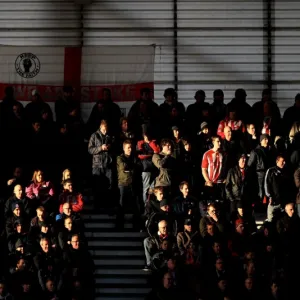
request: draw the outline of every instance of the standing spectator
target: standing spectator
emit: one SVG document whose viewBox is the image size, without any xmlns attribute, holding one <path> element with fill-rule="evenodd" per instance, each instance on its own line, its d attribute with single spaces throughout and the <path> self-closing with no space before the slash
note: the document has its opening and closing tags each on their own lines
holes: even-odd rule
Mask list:
<svg viewBox="0 0 300 300">
<path fill-rule="evenodd" d="M 270 153 L 268 145 L 269 140 L 269 136 L 265 134 L 264 134 L 260 136 L 260 145 L 259 145 L 250 153 L 250 157 L 248 161 L 248 166 L 252 173 L 253 182 L 254 182 L 258 191 L 259 204 L 260 202 L 261 204 L 265 195 L 264 190 L 264 182 L 265 174 L 267 170 L 271 165 Z"/>
<path fill-rule="evenodd" d="M 223 140 L 225 137 L 224 131 L 225 127 L 230 127 L 232 131 L 242 133 L 245 131 L 244 124 L 237 114 L 237 110 L 235 106 L 231 104 L 227 106 L 228 114 L 228 115 L 224 120 L 220 121 L 218 128 L 217 133 Z"/>
<path fill-rule="evenodd" d="M 206 95 L 204 91 L 202 90 L 198 90 L 195 94 L 194 98 L 195 98 L 196 102 L 192 104 L 190 104 L 187 108 L 186 114 L 187 132 L 192 136 L 196 134 L 198 129 L 199 129 L 201 123 L 205 121 L 207 122 L 208 121 L 205 115 L 204 116 L 204 112 L 209 112 L 210 108 L 210 107 L 209 103 L 205 102 Z"/>
<path fill-rule="evenodd" d="M 221 174 L 223 166 L 223 155 L 220 151 L 221 145 L 220 137 L 214 136 L 212 138 L 213 148 L 204 153 L 202 163 L 202 174 L 204 178 L 207 195 L 214 200 L 219 199 L 223 199 L 223 183 L 224 179 L 221 178 Z"/>
<path fill-rule="evenodd" d="M 247 130 L 244 134 L 243 138 L 241 140 L 241 147 L 243 150 L 243 152 L 250 156 L 251 151 L 255 149 L 256 148 L 258 144 L 258 140 L 256 134 L 256 129 L 254 125 L 255 124 L 247 124 Z"/>
<path fill-rule="evenodd" d="M 152 139 L 151 133 L 147 130 L 143 132 L 143 140 L 138 141 L 137 146 L 138 153 L 138 157 L 141 161 L 142 165 L 142 171 L 143 193 L 143 199 L 144 203 L 146 203 L 149 189 L 153 184 L 155 176 L 155 169 L 153 164 L 152 159 L 153 154 L 158 154 L 160 151 L 160 149 L 156 142 L 156 140 Z"/>
<path fill-rule="evenodd" d="M 156 213 L 160 211 L 160 203 L 163 199 L 164 201 L 164 191 L 163 187 L 157 186 L 159 187 L 155 187 L 153 192 L 154 194 L 154 198 L 152 197 L 150 197 L 146 203 L 145 208 L 145 215 L 148 221 L 153 212 L 154 213 Z"/>
<path fill-rule="evenodd" d="M 163 139 L 161 142 L 161 152 L 158 154 L 154 154 L 152 158 L 152 160 L 156 168 L 159 169 L 159 174 L 156 179 L 155 182 L 155 186 L 157 186 L 168 187 L 170 190 L 173 184 L 174 186 L 174 174 L 176 170 L 176 162 L 175 158 L 171 156 L 172 152 L 172 145 L 171 141 L 167 139 Z"/>
<path fill-rule="evenodd" d="M 104 119 L 103 121 L 101 121 L 99 130 L 92 134 L 89 141 L 88 150 L 91 155 L 93 155 L 93 160 L 92 171 L 94 182 L 94 201 L 96 207 L 104 206 L 108 199 L 112 188 L 113 172 L 113 167 L 112 144 L 112 140 L 108 133 L 108 128 L 107 123 Z"/>
<path fill-rule="evenodd" d="M 180 129 L 176 126 L 174 126 L 170 129 L 172 129 L 172 133 L 173 149 L 173 155 L 176 159 L 180 158 L 181 155 L 183 151 L 183 147 L 182 133 Z"/>
<path fill-rule="evenodd" d="M 119 210 L 117 224 L 118 227 L 124 227 L 124 212 L 126 208 L 130 208 L 134 213 L 136 219 L 140 212 L 139 199 L 137 193 L 138 189 L 137 178 L 137 172 L 138 162 L 132 153 L 132 144 L 130 140 L 125 140 L 123 143 L 123 154 L 117 157 L 117 162 L 118 184 L 120 196 L 119 205 Z M 138 222 L 134 225 L 138 226 Z"/>
<path fill-rule="evenodd" d="M 285 130 L 285 134 L 287 134 L 289 133 L 291 129 L 293 124 L 298 121 L 299 123 L 300 119 L 300 94 L 297 94 L 295 97 L 295 102 L 293 106 L 286 109 L 283 116 L 283 122 Z"/>
<path fill-rule="evenodd" d="M 284 157 L 279 155 L 276 159 L 276 166 L 269 168 L 266 173 L 265 178 L 264 189 L 265 187 L 265 193 L 269 200 L 267 214 L 268 221 L 271 222 L 277 210 L 281 211 L 284 208 L 287 201 L 292 200 L 289 199 L 290 191 L 292 187 L 289 188 L 289 178 L 285 169 L 285 161 Z"/>
<path fill-rule="evenodd" d="M 211 106 L 212 119 L 213 123 L 212 125 L 214 133 L 216 131 L 219 124 L 221 120 L 225 119 L 226 115 L 227 106 L 224 103 L 224 94 L 223 90 L 219 89 L 218 89 L 214 91 L 213 96 L 213 102 L 211 105 Z"/>
</svg>

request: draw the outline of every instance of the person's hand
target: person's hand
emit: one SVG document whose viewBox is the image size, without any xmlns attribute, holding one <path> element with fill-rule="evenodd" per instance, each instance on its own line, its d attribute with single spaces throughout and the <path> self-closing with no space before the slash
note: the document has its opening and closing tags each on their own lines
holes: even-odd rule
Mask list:
<svg viewBox="0 0 300 300">
<path fill-rule="evenodd" d="M 77 114 L 77 110 L 76 109 L 72 110 L 69 114 L 71 116 L 76 116 Z"/>
<path fill-rule="evenodd" d="M 206 183 L 205 181 L 205 185 L 211 187 L 213 187 L 213 183 L 211 181 L 207 181 Z"/>
<path fill-rule="evenodd" d="M 7 183 L 8 186 L 12 185 L 16 180 L 15 178 L 8 180 Z"/>
<path fill-rule="evenodd" d="M 272 202 L 272 198 L 269 198 L 269 204 L 272 205 L 273 201 Z"/>
<path fill-rule="evenodd" d="M 108 145 L 104 144 L 101 146 L 101 150 L 106 151 L 108 150 L 107 146 Z"/>
<path fill-rule="evenodd" d="M 252 139 L 255 139 L 256 141 L 257 138 L 255 134 L 253 136 L 252 134 Z"/>
<path fill-rule="evenodd" d="M 188 215 L 191 215 L 192 214 L 192 210 L 190 208 L 188 211 Z"/>
</svg>

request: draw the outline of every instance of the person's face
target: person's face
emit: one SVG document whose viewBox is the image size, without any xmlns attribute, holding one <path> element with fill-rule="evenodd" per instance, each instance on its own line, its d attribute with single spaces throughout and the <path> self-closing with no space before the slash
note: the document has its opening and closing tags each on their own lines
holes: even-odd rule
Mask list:
<svg viewBox="0 0 300 300">
<path fill-rule="evenodd" d="M 23 191 L 21 186 L 20 185 L 16 185 L 14 189 L 14 193 L 17 199 L 21 199 L 23 194 Z"/>
<path fill-rule="evenodd" d="M 269 235 L 269 229 L 268 228 L 264 228 L 264 232 L 263 230 L 264 236 L 268 237 Z"/>
<path fill-rule="evenodd" d="M 103 95 L 103 100 L 105 101 L 109 101 L 111 97 L 110 92 L 106 90 L 104 90 Z"/>
<path fill-rule="evenodd" d="M 53 292 L 54 290 L 54 285 L 53 281 L 49 280 L 46 282 L 46 287 L 48 291 Z"/>
<path fill-rule="evenodd" d="M 224 102 L 224 97 L 222 96 L 215 96 L 214 98 L 214 102 L 220 104 Z"/>
<path fill-rule="evenodd" d="M 171 145 L 168 143 L 164 145 L 162 150 L 163 150 L 164 153 L 170 153 L 171 151 Z"/>
<path fill-rule="evenodd" d="M 19 117 L 20 115 L 20 107 L 18 105 L 14 105 L 13 107 L 13 111 L 15 115 L 15 116 Z"/>
<path fill-rule="evenodd" d="M 296 100 L 295 102 L 295 106 L 299 108 L 300 108 L 300 100 Z"/>
<path fill-rule="evenodd" d="M 273 248 L 272 245 L 267 245 L 266 248 L 267 253 L 268 252 L 272 252 Z"/>
<path fill-rule="evenodd" d="M 20 224 L 19 223 L 16 227 L 16 229 L 17 233 L 21 233 L 22 231 L 22 225 Z"/>
<path fill-rule="evenodd" d="M 64 189 L 70 192 L 73 192 L 73 188 L 72 183 L 67 183 L 64 185 Z"/>
<path fill-rule="evenodd" d="M 162 235 L 166 235 L 167 233 L 167 224 L 164 222 L 160 223 L 159 224 L 159 231 Z"/>
<path fill-rule="evenodd" d="M 248 290 L 252 290 L 253 286 L 253 282 L 251 278 L 247 278 L 245 281 L 245 288 Z"/>
<path fill-rule="evenodd" d="M 48 241 L 42 241 L 40 244 L 43 251 L 46 253 L 49 251 L 49 245 Z"/>
<path fill-rule="evenodd" d="M 187 143 L 184 145 L 185 151 L 190 152 L 191 150 L 191 144 Z"/>
<path fill-rule="evenodd" d="M 218 282 L 218 286 L 221 291 L 224 291 L 226 289 L 227 285 L 227 281 L 225 280 L 221 280 Z"/>
<path fill-rule="evenodd" d="M 240 234 L 243 234 L 244 232 L 244 226 L 245 225 L 241 224 L 236 228 L 236 232 Z"/>
<path fill-rule="evenodd" d="M 206 126 L 202 131 L 203 134 L 208 134 L 209 132 L 209 130 Z"/>
<path fill-rule="evenodd" d="M 237 116 L 236 112 L 229 112 L 229 119 L 235 121 L 237 117 Z"/>
<path fill-rule="evenodd" d="M 253 275 L 255 272 L 255 265 L 252 263 L 250 263 L 247 267 L 247 274 L 249 275 Z"/>
<path fill-rule="evenodd" d="M 67 98 L 68 98 L 72 97 L 72 93 L 70 92 L 64 92 L 64 97 Z"/>
<path fill-rule="evenodd" d="M 223 271 L 224 270 L 224 266 L 223 261 L 222 259 L 218 259 L 217 261 L 216 259 L 216 269 L 219 271 Z"/>
<path fill-rule="evenodd" d="M 132 152 L 132 145 L 130 144 L 125 144 L 123 147 L 124 153 L 126 156 L 130 156 Z"/>
<path fill-rule="evenodd" d="M 41 232 L 45 234 L 47 233 L 49 228 L 47 227 L 49 226 L 42 226 L 41 228 Z"/>
<path fill-rule="evenodd" d="M 64 178 L 65 180 L 70 179 L 71 179 L 71 172 L 68 170 L 64 172 Z"/>
<path fill-rule="evenodd" d="M 65 228 L 69 230 L 70 232 L 72 229 L 72 220 L 68 218 L 66 219 L 65 220 Z"/>
<path fill-rule="evenodd" d="M 294 206 L 290 204 L 291 205 L 287 205 L 285 209 L 286 212 L 289 217 L 293 217 L 295 211 L 294 210 Z"/>
<path fill-rule="evenodd" d="M 165 99 L 166 101 L 167 102 L 172 103 L 174 100 L 174 96 L 172 95 L 168 95 L 168 97 L 167 95 Z"/>
<path fill-rule="evenodd" d="M 22 285 L 23 289 L 24 294 L 25 293 L 29 293 L 31 288 L 31 285 L 28 283 Z"/>
<path fill-rule="evenodd" d="M 196 102 L 201 103 L 205 101 L 205 96 L 201 95 L 196 95 L 195 98 Z"/>
<path fill-rule="evenodd" d="M 18 271 L 19 270 L 24 270 L 26 266 L 25 260 L 24 259 L 20 259 L 17 264 Z"/>
<path fill-rule="evenodd" d="M 255 256 L 254 252 L 250 251 L 246 253 L 245 254 L 245 258 L 248 260 L 252 260 L 256 257 Z"/>
<path fill-rule="evenodd" d="M 244 169 L 246 164 L 246 158 L 247 157 L 243 156 L 239 159 L 239 167 L 242 169 Z"/>
<path fill-rule="evenodd" d="M 169 210 L 169 205 L 163 205 L 165 206 L 161 206 L 160 209 L 165 212 L 168 212 Z"/>
<path fill-rule="evenodd" d="M 13 212 L 15 216 L 20 217 L 21 212 L 20 209 L 21 208 L 15 208 Z"/>
<path fill-rule="evenodd" d="M 177 117 L 178 115 L 178 110 L 175 108 L 173 108 L 171 112 L 171 116 L 173 117 Z"/>
<path fill-rule="evenodd" d="M 105 135 L 107 132 L 107 126 L 104 124 L 103 123 L 100 127 L 100 129 L 101 133 Z"/>
<path fill-rule="evenodd" d="M 216 138 L 213 142 L 214 149 L 219 150 L 221 146 L 221 142 L 219 138 Z"/>
<path fill-rule="evenodd" d="M 209 216 L 214 217 L 216 217 L 217 213 L 217 211 L 215 207 L 210 207 L 209 206 L 208 211 Z"/>
<path fill-rule="evenodd" d="M 41 127 L 40 123 L 38 122 L 36 122 L 32 124 L 32 126 L 35 132 L 39 132 Z"/>
<path fill-rule="evenodd" d="M 163 200 L 163 197 L 164 195 L 162 191 L 158 190 L 155 194 L 157 200 L 159 201 Z"/>
<path fill-rule="evenodd" d="M 207 225 L 207 233 L 212 236 L 214 235 L 214 226 L 212 225 Z"/>
<path fill-rule="evenodd" d="M 21 177 L 22 173 L 22 169 L 20 168 L 16 168 L 14 171 L 14 175 L 13 173 L 14 177 L 19 178 Z"/>
<path fill-rule="evenodd" d="M 272 283 L 271 288 L 271 292 L 275 294 L 278 292 L 278 285 L 276 283 Z"/>
<path fill-rule="evenodd" d="M 21 253 L 24 253 L 24 250 L 23 246 L 19 246 L 21 247 L 16 248 L 16 252 L 17 251 Z"/>
<path fill-rule="evenodd" d="M 163 285 L 165 289 L 169 289 L 170 288 L 173 286 L 173 280 L 172 276 L 168 273 L 164 275 L 163 281 Z"/>
<path fill-rule="evenodd" d="M 221 250 L 220 244 L 218 243 L 214 243 L 213 248 L 213 250 L 215 254 L 219 254 Z"/>
<path fill-rule="evenodd" d="M 192 231 L 192 225 L 190 224 L 186 224 L 188 225 L 184 225 L 184 227 L 185 231 L 190 232 Z"/>
<path fill-rule="evenodd" d="M 2 295 L 3 294 L 5 289 L 5 285 L 4 284 L 0 284 L 0 295 Z"/>
<path fill-rule="evenodd" d="M 43 220 L 44 214 L 44 212 L 40 210 L 37 210 L 37 216 L 39 220 Z"/>
<path fill-rule="evenodd" d="M 168 240 L 167 242 L 166 240 L 162 242 L 161 249 L 165 251 L 166 250 L 168 249 Z"/>
<path fill-rule="evenodd" d="M 77 236 L 73 236 L 75 237 L 72 237 L 71 242 L 71 246 L 72 244 L 73 249 L 79 249 L 79 238 Z"/>
<path fill-rule="evenodd" d="M 147 101 L 151 100 L 151 96 L 149 92 L 143 92 L 141 96 L 141 99 L 145 101 Z"/>
<path fill-rule="evenodd" d="M 65 215 L 70 216 L 71 214 L 71 208 L 69 204 L 67 203 L 65 204 L 64 204 L 63 208 L 63 212 Z"/>
<path fill-rule="evenodd" d="M 261 146 L 266 148 L 268 145 L 268 140 L 269 139 L 265 138 L 261 141 Z"/>
<path fill-rule="evenodd" d="M 247 126 L 247 132 L 251 135 L 255 135 L 255 126 L 252 124 L 250 124 L 248 128 Z"/>
<path fill-rule="evenodd" d="M 276 163 L 277 167 L 282 169 L 283 167 L 284 169 L 285 163 L 285 159 L 281 157 L 280 156 Z"/>
<path fill-rule="evenodd" d="M 179 130 L 173 130 L 173 134 L 175 138 L 179 138 Z"/>
<path fill-rule="evenodd" d="M 173 271 L 175 269 L 176 265 L 175 260 L 173 259 L 169 259 L 167 262 L 167 266 L 169 270 Z"/>
<path fill-rule="evenodd" d="M 183 185 L 182 189 L 181 187 L 181 193 L 184 195 L 182 196 L 186 196 L 184 197 L 188 196 L 189 192 L 189 188 L 188 185 L 184 184 L 186 185 Z"/>
<path fill-rule="evenodd" d="M 123 132 L 127 132 L 128 130 L 128 124 L 127 120 L 123 120 L 122 123 L 121 127 Z"/>
<path fill-rule="evenodd" d="M 40 183 L 43 181 L 43 176 L 42 172 L 38 172 L 36 176 L 36 180 L 39 184 Z"/>
<path fill-rule="evenodd" d="M 230 140 L 231 140 L 232 135 L 232 131 L 229 127 L 225 127 L 224 132 L 225 139 L 229 141 Z"/>
</svg>

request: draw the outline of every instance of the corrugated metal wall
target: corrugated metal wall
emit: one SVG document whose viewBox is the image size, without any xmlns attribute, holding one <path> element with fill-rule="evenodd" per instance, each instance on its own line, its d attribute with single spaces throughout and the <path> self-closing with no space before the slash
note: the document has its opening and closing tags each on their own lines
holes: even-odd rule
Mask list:
<svg viewBox="0 0 300 300">
<path fill-rule="evenodd" d="M 273 35 L 272 39 L 273 63 L 273 78 L 274 82 L 273 87 L 275 91 L 274 93 L 274 97 L 282 111 L 293 104 L 294 102 L 295 95 L 300 92 L 300 28 L 299 23 L 300 5 L 300 1 L 292 1 L 276 0 L 274 3 L 273 18 Z"/>
<path fill-rule="evenodd" d="M 0 45 L 12 45 L 25 46 L 29 45 L 42 46 L 51 46 L 80 45 L 81 32 L 80 31 L 81 24 L 80 19 L 80 6 L 74 4 L 74 1 L 58 0 L 51 1 L 47 0 L 0 0 Z"/>
<path fill-rule="evenodd" d="M 247 90 L 248 96 L 247 100 L 251 104 L 261 98 L 261 92 L 264 87 L 265 74 L 264 55 L 264 34 L 263 30 L 264 16 L 262 1 L 182 1 L 178 0 L 178 46 L 179 98 L 185 101 L 193 100 L 196 89 L 202 89 L 206 91 L 207 99 L 212 100 L 213 91 L 218 88 L 224 89 L 225 100 L 231 100 L 234 96 L 234 90 L 241 87 Z"/>
<path fill-rule="evenodd" d="M 164 89 L 174 85 L 174 59 L 173 55 L 174 51 L 173 44 L 173 0 L 156 0 L 152 1 L 146 0 L 131 1 L 121 0 L 108 0 L 98 1 L 93 1 L 93 4 L 84 7 L 84 45 L 88 45 L 129 46 L 136 45 L 134 46 L 156 45 L 155 66 L 155 99 L 162 100 Z M 129 102 L 126 106 L 130 106 Z"/>
<path fill-rule="evenodd" d="M 1 0 L 0 23 L 2 28 L 0 32 L 0 45 L 66 46 L 71 45 L 77 46 L 81 44 L 82 32 L 84 45 L 133 46 L 156 44 L 155 77 L 155 100 L 163 101 L 163 90 L 167 87 L 175 85 L 174 78 L 173 0 L 111 0 L 95 1 L 91 4 L 84 6 L 83 17 L 84 28 L 81 32 L 81 16 L 80 7 L 71 0 L 37 0 L 33 1 L 25 0 Z M 186 1 L 178 0 L 178 39 L 178 82 L 179 98 L 187 104 L 193 101 L 194 92 L 198 89 L 203 89 L 207 92 L 208 100 L 212 100 L 212 93 L 215 88 L 223 88 L 226 100 L 233 98 L 235 88 L 243 87 L 247 90 L 249 103 L 259 100 L 267 79 L 266 65 L 267 59 L 265 10 L 263 0 L 251 1 L 230 1 L 226 0 Z M 300 31 L 298 16 L 300 9 L 300 1 L 275 0 L 273 11 L 273 69 L 272 76 L 276 92 L 274 96 L 282 110 L 292 104 L 299 87 L 299 71 L 300 57 L 298 48 Z"/>
</svg>

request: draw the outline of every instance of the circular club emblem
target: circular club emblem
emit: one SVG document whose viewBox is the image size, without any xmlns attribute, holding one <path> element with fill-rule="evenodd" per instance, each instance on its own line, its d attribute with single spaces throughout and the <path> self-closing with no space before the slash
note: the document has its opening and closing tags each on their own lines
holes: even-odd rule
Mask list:
<svg viewBox="0 0 300 300">
<path fill-rule="evenodd" d="M 41 67 L 39 59 L 34 54 L 30 53 L 21 53 L 17 58 L 15 62 L 15 67 L 16 71 L 21 77 L 28 78 L 32 78 L 36 76 L 40 71 L 40 67 Z"/>
</svg>

